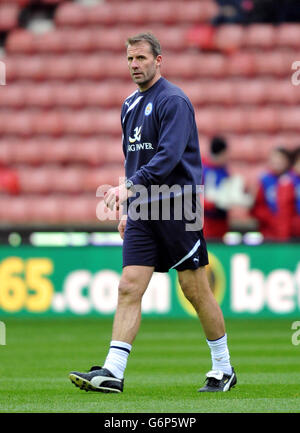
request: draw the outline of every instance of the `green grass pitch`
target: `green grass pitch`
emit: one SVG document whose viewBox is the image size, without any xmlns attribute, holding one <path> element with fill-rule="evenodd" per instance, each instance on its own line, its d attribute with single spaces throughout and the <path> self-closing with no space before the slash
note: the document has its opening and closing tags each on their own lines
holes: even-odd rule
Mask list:
<svg viewBox="0 0 300 433">
<path fill-rule="evenodd" d="M 291 320 L 226 320 L 232 363 L 237 371 L 238 385 L 228 393 L 204 394 L 196 393 L 211 366 L 209 352 L 202 329 L 196 319 L 166 320 L 144 318 L 138 335 L 129 358 L 123 394 L 105 394 L 81 391 L 68 381 L 68 373 L 72 370 L 87 371 L 91 365 L 101 365 L 105 358 L 110 339 L 112 319 L 11 319 L 5 320 L 7 335 L 7 346 L 0 346 L 0 412 L 69 412 L 132 413 L 245 412 L 300 412 L 300 347 L 292 344 Z"/>
</svg>

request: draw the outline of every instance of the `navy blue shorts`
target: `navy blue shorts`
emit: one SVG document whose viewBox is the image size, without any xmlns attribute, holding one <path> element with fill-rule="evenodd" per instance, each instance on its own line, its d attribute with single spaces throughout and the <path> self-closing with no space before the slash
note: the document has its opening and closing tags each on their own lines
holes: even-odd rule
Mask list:
<svg viewBox="0 0 300 433">
<path fill-rule="evenodd" d="M 179 271 L 190 269 L 195 269 L 208 264 L 208 256 L 206 244 L 202 230 L 196 231 L 186 231 L 186 222 L 182 220 L 161 220 L 157 221 L 151 220 L 140 220 L 134 221 L 128 216 L 124 235 L 123 250 L 123 267 L 132 265 L 151 266 L 155 266 L 155 272 L 168 272 L 170 268 Z"/>
</svg>

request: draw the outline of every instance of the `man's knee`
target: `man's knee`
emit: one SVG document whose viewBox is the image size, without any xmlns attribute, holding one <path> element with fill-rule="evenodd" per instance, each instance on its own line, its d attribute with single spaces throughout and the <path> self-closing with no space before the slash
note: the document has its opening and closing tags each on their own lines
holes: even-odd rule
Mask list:
<svg viewBox="0 0 300 433">
<path fill-rule="evenodd" d="M 201 302 L 202 296 L 206 296 L 206 292 L 205 288 L 206 284 L 205 276 L 202 271 L 198 270 L 196 271 L 192 271 L 181 273 L 178 276 L 180 285 L 183 292 L 185 296 L 192 304 Z"/>
<path fill-rule="evenodd" d="M 137 283 L 135 280 L 126 278 L 122 278 L 120 281 L 118 289 L 118 293 L 120 298 L 124 298 L 128 299 L 137 300 L 142 297 L 143 293 L 141 289 L 139 288 Z"/>
<path fill-rule="evenodd" d="M 188 300 L 193 304 L 195 301 L 199 296 L 199 292 L 197 287 L 193 281 L 192 281 L 185 280 L 180 282 L 181 290 L 182 288 L 183 293 Z"/>
</svg>

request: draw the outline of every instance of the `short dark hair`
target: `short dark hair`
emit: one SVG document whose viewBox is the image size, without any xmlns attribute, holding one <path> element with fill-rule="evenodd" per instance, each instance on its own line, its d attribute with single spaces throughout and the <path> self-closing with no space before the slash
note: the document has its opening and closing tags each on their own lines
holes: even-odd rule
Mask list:
<svg viewBox="0 0 300 433">
<path fill-rule="evenodd" d="M 150 45 L 152 53 L 155 58 L 159 55 L 161 54 L 161 47 L 160 43 L 156 37 L 155 37 L 152 33 L 149 32 L 145 33 L 140 33 L 134 36 L 128 38 L 126 42 L 127 49 L 129 45 L 133 45 L 140 42 L 146 42 Z"/>
<path fill-rule="evenodd" d="M 276 146 L 278 147 L 274 147 L 273 152 L 277 152 L 283 154 L 281 155 L 285 156 L 291 163 L 292 157 L 293 156 L 291 151 L 286 148 L 282 146 Z"/>
<path fill-rule="evenodd" d="M 210 151 L 212 155 L 217 155 L 227 150 L 227 144 L 226 140 L 222 137 L 218 136 L 216 136 L 211 139 L 210 147 Z"/>
<path fill-rule="evenodd" d="M 293 164 L 295 164 L 300 158 L 300 147 L 297 147 L 293 152 Z"/>
</svg>

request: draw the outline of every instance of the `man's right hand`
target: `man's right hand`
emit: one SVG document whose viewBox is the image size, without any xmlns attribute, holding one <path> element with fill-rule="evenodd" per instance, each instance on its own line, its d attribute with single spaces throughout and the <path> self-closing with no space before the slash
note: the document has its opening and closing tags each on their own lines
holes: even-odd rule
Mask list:
<svg viewBox="0 0 300 433">
<path fill-rule="evenodd" d="M 123 215 L 120 221 L 118 226 L 118 230 L 122 239 L 124 239 L 124 233 L 126 225 L 127 219 L 127 215 Z"/>
</svg>

